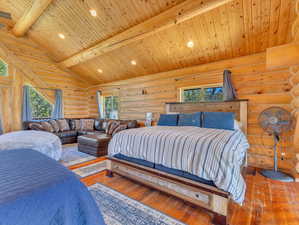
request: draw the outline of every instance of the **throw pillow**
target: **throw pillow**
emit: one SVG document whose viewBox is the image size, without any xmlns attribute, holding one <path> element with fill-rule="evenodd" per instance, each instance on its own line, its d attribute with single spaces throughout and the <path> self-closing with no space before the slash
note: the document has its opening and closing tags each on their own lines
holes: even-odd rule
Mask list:
<svg viewBox="0 0 299 225">
<path fill-rule="evenodd" d="M 158 126 L 177 126 L 178 120 L 178 114 L 161 114 L 158 122 Z"/>
<path fill-rule="evenodd" d="M 70 129 L 72 130 L 76 130 L 77 131 L 81 129 L 81 124 L 79 119 L 70 119 Z"/>
<path fill-rule="evenodd" d="M 47 131 L 53 133 L 54 131 L 53 127 L 52 126 L 49 122 L 45 121 L 43 121 L 39 124 L 41 124 L 45 131 Z"/>
<path fill-rule="evenodd" d="M 86 131 L 93 131 L 94 129 L 94 119 L 82 119 L 80 120 L 81 122 L 81 130 Z"/>
<path fill-rule="evenodd" d="M 54 120 L 50 120 L 49 122 L 52 126 L 54 130 L 55 133 L 59 132 L 59 127 L 58 123 Z"/>
<path fill-rule="evenodd" d="M 106 133 L 109 135 L 112 135 L 114 130 L 120 125 L 120 122 L 118 121 L 114 121 L 112 120 L 108 122 Z"/>
<path fill-rule="evenodd" d="M 201 112 L 195 112 L 197 113 L 189 114 L 179 114 L 178 125 L 179 126 L 194 126 L 201 127 L 201 114 L 202 116 Z"/>
<path fill-rule="evenodd" d="M 80 120 L 75 120 L 75 130 L 80 130 L 81 128 L 81 124 Z"/>
<path fill-rule="evenodd" d="M 58 126 L 59 124 L 59 129 L 61 132 L 65 131 L 69 131 L 70 129 L 69 125 L 67 121 L 68 120 L 62 119 L 58 120 L 57 119 Z"/>
<path fill-rule="evenodd" d="M 29 126 L 30 129 L 32 130 L 45 131 L 45 130 L 41 124 L 39 123 L 30 123 Z"/>
<path fill-rule="evenodd" d="M 234 130 L 234 113 L 230 112 L 203 112 L 203 127 L 206 128 L 221 129 L 230 130 Z"/>
<path fill-rule="evenodd" d="M 128 128 L 128 125 L 126 124 L 120 124 L 113 130 L 112 135 L 113 136 L 117 133 Z"/>
</svg>

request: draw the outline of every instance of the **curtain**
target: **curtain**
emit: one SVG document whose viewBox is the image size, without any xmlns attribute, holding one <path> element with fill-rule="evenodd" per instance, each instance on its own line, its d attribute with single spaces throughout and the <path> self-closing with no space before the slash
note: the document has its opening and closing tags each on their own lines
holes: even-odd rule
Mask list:
<svg viewBox="0 0 299 225">
<path fill-rule="evenodd" d="M 0 105 L 0 135 L 4 133 L 3 125 L 2 116 L 2 105 Z M 1 89 L 0 87 L 0 102 L 3 102 L 2 94 Z"/>
<path fill-rule="evenodd" d="M 101 97 L 102 93 L 101 91 L 97 91 L 96 93 L 96 97 L 98 109 L 98 117 L 100 118 L 104 118 L 104 115 L 102 102 Z"/>
<path fill-rule="evenodd" d="M 224 70 L 223 79 L 223 89 L 224 101 L 226 101 L 233 100 L 237 98 L 235 89 L 234 88 L 231 79 L 231 71 L 227 70 Z"/>
<path fill-rule="evenodd" d="M 0 108 L 0 135 L 4 133 L 2 121 L 1 106 Z"/>
<path fill-rule="evenodd" d="M 24 86 L 23 89 L 23 97 L 22 114 L 22 120 L 23 122 L 27 121 L 31 121 L 32 119 L 32 111 L 30 99 L 30 87 L 28 86 Z"/>
<path fill-rule="evenodd" d="M 51 116 L 52 119 L 59 119 L 64 117 L 63 112 L 63 105 L 62 94 L 62 90 L 56 89 L 55 92 L 55 102 L 54 109 Z"/>
</svg>

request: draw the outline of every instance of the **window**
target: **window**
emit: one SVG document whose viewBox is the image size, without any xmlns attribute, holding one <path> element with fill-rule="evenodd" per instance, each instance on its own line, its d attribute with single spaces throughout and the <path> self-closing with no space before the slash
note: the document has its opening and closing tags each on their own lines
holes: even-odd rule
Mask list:
<svg viewBox="0 0 299 225">
<path fill-rule="evenodd" d="M 30 100 L 32 108 L 32 115 L 33 119 L 46 119 L 51 118 L 51 116 L 53 109 L 53 105 L 51 104 L 42 96 L 33 88 L 31 86 L 30 91 Z"/>
<path fill-rule="evenodd" d="M 8 76 L 8 66 L 4 61 L 0 59 L 0 76 Z"/>
<path fill-rule="evenodd" d="M 222 101 L 223 99 L 223 87 L 219 85 L 216 85 L 212 86 L 206 86 L 187 88 L 181 88 L 180 100 L 183 102 L 192 102 L 211 101 Z"/>
<path fill-rule="evenodd" d="M 119 103 L 118 105 L 119 99 L 118 101 L 118 96 L 108 96 L 104 97 L 104 112 L 105 118 L 112 119 L 118 119 L 118 111 Z"/>
</svg>

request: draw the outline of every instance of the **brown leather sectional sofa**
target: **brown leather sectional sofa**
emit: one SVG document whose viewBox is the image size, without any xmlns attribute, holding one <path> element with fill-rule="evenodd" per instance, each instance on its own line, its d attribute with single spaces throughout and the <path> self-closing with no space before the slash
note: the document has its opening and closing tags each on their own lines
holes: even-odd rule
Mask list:
<svg viewBox="0 0 299 225">
<path fill-rule="evenodd" d="M 136 120 L 120 120 L 102 119 L 86 118 L 82 119 L 64 119 L 54 120 L 36 121 L 32 121 L 24 122 L 23 125 L 24 130 L 36 130 L 47 131 L 52 133 L 58 136 L 61 140 L 63 145 L 64 144 L 76 143 L 78 139 L 78 136 L 84 135 L 101 134 L 105 134 L 112 136 L 110 132 L 107 129 L 110 123 L 114 122 L 118 122 L 118 123 L 126 126 L 126 129 L 137 128 L 138 124 Z M 54 125 L 58 123 L 58 126 Z"/>
</svg>

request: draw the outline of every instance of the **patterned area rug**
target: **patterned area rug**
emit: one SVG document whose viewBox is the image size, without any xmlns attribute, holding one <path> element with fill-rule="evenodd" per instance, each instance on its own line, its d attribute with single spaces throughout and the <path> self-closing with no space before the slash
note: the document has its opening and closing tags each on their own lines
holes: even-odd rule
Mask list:
<svg viewBox="0 0 299 225">
<path fill-rule="evenodd" d="M 98 183 L 89 187 L 90 191 L 94 197 L 104 217 L 104 219 L 107 225 L 186 225 L 150 207 L 143 204 L 120 193 L 108 187 Z"/>
<path fill-rule="evenodd" d="M 97 158 L 95 157 L 78 151 L 78 145 L 76 144 L 70 144 L 68 145 L 63 145 L 61 162 L 64 166 L 68 167 L 73 165 L 89 161 Z"/>
<path fill-rule="evenodd" d="M 71 170 L 81 178 L 83 178 L 92 175 L 96 173 L 98 173 L 106 169 L 106 160 L 98 162 L 87 166 L 81 167 L 77 169 Z"/>
</svg>

